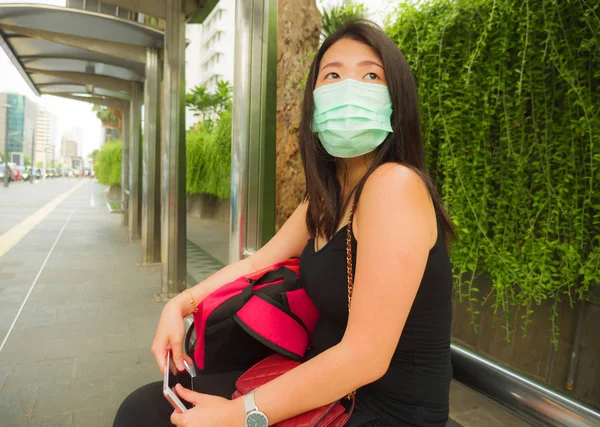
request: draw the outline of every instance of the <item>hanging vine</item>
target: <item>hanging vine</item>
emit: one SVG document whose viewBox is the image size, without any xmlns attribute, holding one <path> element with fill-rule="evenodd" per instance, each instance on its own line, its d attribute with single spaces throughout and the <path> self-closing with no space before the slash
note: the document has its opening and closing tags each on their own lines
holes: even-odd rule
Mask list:
<svg viewBox="0 0 600 427">
<path fill-rule="evenodd" d="M 592 298 L 591 288 L 600 282 L 600 0 L 431 0 L 401 3 L 388 20 L 386 31 L 406 55 L 418 83 L 424 134 L 430 172 L 440 185 L 446 205 L 457 227 L 459 237 L 452 250 L 457 299 L 466 303 L 476 326 L 477 305 L 489 301 L 504 322 L 508 340 L 511 336 L 509 314 L 512 308 L 524 307 L 523 333 L 535 307 L 547 300 L 554 303 L 550 320 L 553 342 L 557 344 L 556 301 Z M 474 278 L 487 274 L 493 285 L 490 295 L 481 295 Z"/>
</svg>

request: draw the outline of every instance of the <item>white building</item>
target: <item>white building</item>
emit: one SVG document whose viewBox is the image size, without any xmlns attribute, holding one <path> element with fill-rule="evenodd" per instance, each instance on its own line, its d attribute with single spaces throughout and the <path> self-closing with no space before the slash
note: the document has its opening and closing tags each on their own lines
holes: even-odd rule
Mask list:
<svg viewBox="0 0 600 427">
<path fill-rule="evenodd" d="M 68 169 L 72 169 L 72 158 L 77 157 L 78 159 L 81 153 L 80 150 L 83 144 L 83 130 L 80 128 L 71 128 L 63 134 L 61 140 L 61 144 L 60 153 L 61 163 Z"/>
<path fill-rule="evenodd" d="M 186 25 L 186 37 L 191 41 L 186 50 L 186 93 L 191 92 L 195 86 L 205 86 L 209 92 L 216 90 L 218 80 L 225 80 L 233 84 L 235 21 L 235 0 L 220 0 L 202 24 L 192 25 Z M 186 128 L 190 127 L 196 120 L 190 111 L 186 109 Z"/>
<path fill-rule="evenodd" d="M 35 157 L 33 161 L 34 165 L 39 162 L 45 163 L 51 161 L 56 148 L 57 122 L 56 116 L 48 110 L 44 109 L 40 109 L 38 113 L 35 137 Z"/>
<path fill-rule="evenodd" d="M 66 140 L 73 141 L 77 142 L 78 146 L 81 147 L 83 142 L 83 130 L 80 128 L 76 127 L 70 129 L 63 134 L 62 139 L 62 140 Z M 71 154 L 74 155 L 78 155 L 81 153 L 76 153 L 78 154 Z"/>
<path fill-rule="evenodd" d="M 202 81 L 202 74 L 200 70 L 200 54 L 202 38 L 202 24 L 186 24 L 186 39 L 188 39 L 190 43 L 186 46 L 186 67 L 185 72 L 186 90 L 186 94 L 192 92 L 195 87 L 201 85 Z M 192 111 L 186 107 L 186 129 L 190 128 L 196 121 Z"/>
<path fill-rule="evenodd" d="M 234 45 L 235 29 L 234 25 L 235 19 L 235 4 L 234 0 L 220 0 L 217 5 L 202 24 L 202 38 L 200 62 L 202 75 L 202 84 L 210 91 L 215 90 L 217 81 L 224 80 L 233 82 Z"/>
</svg>

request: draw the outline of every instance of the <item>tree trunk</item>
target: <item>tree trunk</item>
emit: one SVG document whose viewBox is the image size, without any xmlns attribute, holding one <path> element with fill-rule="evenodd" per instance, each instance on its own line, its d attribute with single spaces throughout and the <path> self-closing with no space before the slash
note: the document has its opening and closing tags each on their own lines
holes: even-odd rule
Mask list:
<svg viewBox="0 0 600 427">
<path fill-rule="evenodd" d="M 277 80 L 277 117 L 276 140 L 277 169 L 276 174 L 277 183 L 276 190 L 276 229 L 280 228 L 302 200 L 305 189 L 305 180 L 298 145 L 298 133 L 304 87 L 302 83 L 311 65 L 313 56 L 318 49 L 321 26 L 321 15 L 316 6 L 315 0 L 279 0 L 278 7 L 278 57 Z"/>
</svg>

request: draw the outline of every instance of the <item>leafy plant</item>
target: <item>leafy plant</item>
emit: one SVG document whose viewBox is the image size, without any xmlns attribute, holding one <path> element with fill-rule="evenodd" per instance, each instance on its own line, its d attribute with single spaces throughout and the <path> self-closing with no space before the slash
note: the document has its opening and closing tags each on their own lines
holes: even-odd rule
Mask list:
<svg viewBox="0 0 600 427">
<path fill-rule="evenodd" d="M 231 177 L 231 132 L 232 120 L 231 109 L 221 113 L 221 117 L 210 132 L 201 124 L 195 128 L 188 130 L 186 136 L 186 150 L 187 168 L 186 185 L 188 194 L 211 194 L 221 199 L 226 199 L 230 197 Z"/>
<path fill-rule="evenodd" d="M 94 169 L 98 180 L 101 184 L 108 185 L 121 185 L 121 172 L 122 150 L 122 145 L 121 141 L 115 140 L 104 144 L 97 154 L 96 162 L 94 164 Z"/>
<path fill-rule="evenodd" d="M 368 18 L 368 8 L 362 4 L 352 1 L 348 1 L 340 6 L 334 6 L 328 9 L 325 9 L 322 16 L 322 23 L 321 38 L 324 40 L 335 32 L 347 22 L 354 19 L 364 18 Z"/>
<path fill-rule="evenodd" d="M 477 304 L 490 302 L 499 316 L 504 317 L 508 340 L 511 335 L 509 320 L 511 308 L 521 307 L 524 334 L 534 307 L 545 301 L 553 302 L 554 310 L 550 317 L 552 340 L 556 345 L 558 336 L 556 302 L 592 298 L 591 288 L 600 283 L 600 112 L 600 1 L 496 0 L 431 0 L 417 4 L 401 2 L 385 30 L 404 52 L 418 83 L 429 170 L 440 185 L 446 205 L 458 229 L 459 240 L 454 243 L 452 252 L 457 298 L 469 305 L 473 320 L 478 317 Z M 474 283 L 476 276 L 488 275 L 494 285 L 489 295 L 481 295 Z"/>
<path fill-rule="evenodd" d="M 214 93 L 209 92 L 205 86 L 196 86 L 192 92 L 187 94 L 186 99 L 186 105 L 194 112 L 194 116 L 199 118 L 202 121 L 205 128 L 210 131 L 213 125 L 220 117 L 225 112 L 231 110 L 232 104 L 232 88 L 229 82 L 221 80 L 217 83 L 217 87 Z"/>
<path fill-rule="evenodd" d="M 95 111 L 97 118 L 101 121 L 103 126 L 112 128 L 117 129 L 120 134 L 122 127 L 122 110 L 118 109 L 109 108 L 97 105 L 93 105 L 92 111 Z"/>
</svg>

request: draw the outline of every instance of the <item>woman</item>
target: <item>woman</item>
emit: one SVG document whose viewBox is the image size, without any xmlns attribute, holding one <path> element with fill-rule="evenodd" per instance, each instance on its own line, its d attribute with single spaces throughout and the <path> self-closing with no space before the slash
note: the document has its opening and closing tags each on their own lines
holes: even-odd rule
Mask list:
<svg viewBox="0 0 600 427">
<path fill-rule="evenodd" d="M 301 281 L 322 315 L 313 334 L 313 345 L 306 363 L 254 391 L 255 405 L 272 424 L 334 401 L 357 389 L 356 409 L 348 426 L 445 426 L 448 416 L 448 399 L 451 376 L 450 353 L 451 299 L 452 275 L 444 240 L 453 228 L 426 173 L 415 84 L 406 61 L 394 43 L 376 26 L 364 20 L 350 23 L 324 42 L 312 65 L 306 87 L 300 130 L 300 147 L 306 179 L 306 198 L 276 235 L 250 258 L 233 263 L 190 290 L 196 304 L 212 291 L 238 277 L 292 257 L 301 257 Z M 244 399 L 229 400 L 240 372 L 205 377 L 200 382 L 202 395 L 178 386 L 176 392 L 196 407 L 182 414 L 174 411 L 162 396 L 160 382 L 143 386 L 127 398 L 118 411 L 114 427 L 157 425 L 240 427 L 245 425 Z M 181 319 L 193 312 L 189 292 L 183 292 L 164 307 L 152 349 L 162 372 L 167 349 L 172 349 L 178 370 L 184 371 L 181 347 L 185 327 Z M 352 244 L 355 272 L 351 309 L 348 315 L 346 270 L 345 229 L 353 207 Z"/>
</svg>

